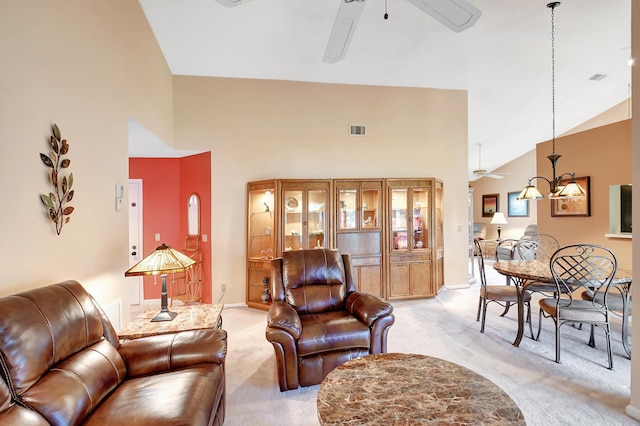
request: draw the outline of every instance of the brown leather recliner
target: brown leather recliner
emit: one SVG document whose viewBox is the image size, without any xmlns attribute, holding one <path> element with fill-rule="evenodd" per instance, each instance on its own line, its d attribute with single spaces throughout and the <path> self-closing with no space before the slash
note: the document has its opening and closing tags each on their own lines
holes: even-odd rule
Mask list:
<svg viewBox="0 0 640 426">
<path fill-rule="evenodd" d="M 0 299 L 0 425 L 155 425 L 162 424 L 223 425 L 225 411 L 225 381 L 226 331 L 212 329 L 182 332 L 121 341 L 105 314 L 89 293 L 77 281 L 65 282 L 27 291 Z"/>
<path fill-rule="evenodd" d="M 0 425 L 13 426 L 13 425 L 28 426 L 48 426 L 49 424 L 42 416 L 26 408 L 19 405 L 12 400 L 10 392 L 5 382 L 0 379 Z"/>
<path fill-rule="evenodd" d="M 267 319 L 266 337 L 273 345 L 275 351 L 279 386 L 281 391 L 319 384 L 331 370 L 349 360 L 370 354 L 377 354 L 386 352 L 388 330 L 394 322 L 392 305 L 375 296 L 357 291 L 352 271 L 350 256 L 333 249 L 310 249 L 285 252 L 282 257 L 271 261 L 271 292 L 272 302 Z"/>
</svg>

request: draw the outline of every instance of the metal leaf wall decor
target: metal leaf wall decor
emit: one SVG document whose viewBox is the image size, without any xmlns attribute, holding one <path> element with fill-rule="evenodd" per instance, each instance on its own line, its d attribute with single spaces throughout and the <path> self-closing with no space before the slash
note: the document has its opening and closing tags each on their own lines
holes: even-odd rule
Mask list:
<svg viewBox="0 0 640 426">
<path fill-rule="evenodd" d="M 71 160 L 67 158 L 62 158 L 69 152 L 69 145 L 66 139 L 62 139 L 60 131 L 57 124 L 52 124 L 52 134 L 49 140 L 49 145 L 50 151 L 48 156 L 40 152 L 40 157 L 45 166 L 51 170 L 48 171 L 49 181 L 52 187 L 52 191 L 47 195 L 41 193 L 40 198 L 46 210 L 48 217 L 55 225 L 57 234 L 60 235 L 63 225 L 70 221 L 69 215 L 74 211 L 74 207 L 67 204 L 74 198 L 73 181 L 73 173 L 69 173 L 68 176 L 64 174 L 64 170 L 70 166 Z"/>
</svg>

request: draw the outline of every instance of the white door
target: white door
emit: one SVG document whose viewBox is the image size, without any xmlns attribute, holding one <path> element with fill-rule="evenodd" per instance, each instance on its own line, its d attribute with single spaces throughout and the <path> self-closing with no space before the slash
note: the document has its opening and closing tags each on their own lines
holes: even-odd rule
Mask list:
<svg viewBox="0 0 640 426">
<path fill-rule="evenodd" d="M 129 253 L 129 267 L 133 266 L 143 258 L 142 236 L 143 226 L 142 193 L 142 179 L 129 179 L 129 245 L 128 249 Z M 143 276 L 128 277 L 129 299 L 131 305 L 139 305 L 144 300 L 143 287 Z"/>
</svg>

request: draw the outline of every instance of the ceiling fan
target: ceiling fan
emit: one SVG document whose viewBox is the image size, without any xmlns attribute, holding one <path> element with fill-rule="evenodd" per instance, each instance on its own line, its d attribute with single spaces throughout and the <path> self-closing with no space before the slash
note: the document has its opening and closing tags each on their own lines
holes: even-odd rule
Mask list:
<svg viewBox="0 0 640 426">
<path fill-rule="evenodd" d="M 481 167 L 481 144 L 478 143 L 479 155 L 479 162 L 478 169 L 474 170 L 473 174 L 478 177 L 487 177 L 497 179 L 503 179 L 504 175 L 508 175 L 510 173 L 491 173 Z"/>
<path fill-rule="evenodd" d="M 367 0 L 340 0 L 340 4 L 323 58 L 323 62 L 334 63 L 343 60 L 345 57 L 356 27 Z M 405 0 L 440 22 L 455 32 L 461 32 L 473 26 L 480 16 L 482 12 L 465 0 Z M 215 0 L 221 4 L 230 8 L 252 0 Z"/>
</svg>

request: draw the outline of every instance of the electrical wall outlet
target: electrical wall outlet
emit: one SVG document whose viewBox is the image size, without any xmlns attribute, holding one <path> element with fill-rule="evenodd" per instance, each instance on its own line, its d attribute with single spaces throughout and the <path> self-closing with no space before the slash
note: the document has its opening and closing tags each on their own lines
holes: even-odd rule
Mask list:
<svg viewBox="0 0 640 426">
<path fill-rule="evenodd" d="M 221 284 L 221 291 L 224 292 L 226 291 L 226 283 L 222 283 L 224 284 Z"/>
</svg>

